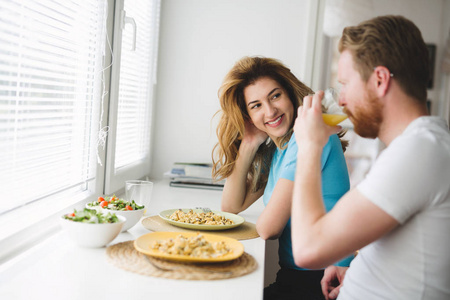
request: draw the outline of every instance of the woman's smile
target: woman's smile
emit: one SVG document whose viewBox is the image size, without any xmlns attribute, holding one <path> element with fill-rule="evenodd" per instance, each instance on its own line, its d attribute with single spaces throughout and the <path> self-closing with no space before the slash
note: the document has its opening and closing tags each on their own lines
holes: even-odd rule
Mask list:
<svg viewBox="0 0 450 300">
<path fill-rule="evenodd" d="M 282 121 L 282 118 L 285 116 L 283 115 L 280 116 L 276 118 L 276 119 L 272 121 L 268 121 L 266 124 L 272 127 L 276 127 L 280 125 Z"/>
</svg>

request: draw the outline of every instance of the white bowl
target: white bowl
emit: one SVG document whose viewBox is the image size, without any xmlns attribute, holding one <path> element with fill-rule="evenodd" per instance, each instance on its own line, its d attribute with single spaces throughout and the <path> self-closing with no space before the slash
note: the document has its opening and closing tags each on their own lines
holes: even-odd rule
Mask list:
<svg viewBox="0 0 450 300">
<path fill-rule="evenodd" d="M 118 216 L 122 216 L 126 218 L 126 221 L 122 229 L 122 232 L 124 232 L 136 225 L 139 220 L 140 220 L 144 213 L 145 208 L 138 210 L 119 211 L 115 210 L 103 209 L 102 207 L 101 211 L 105 214 L 109 212 L 114 213 Z"/>
<path fill-rule="evenodd" d="M 125 217 L 118 215 L 119 222 L 115 223 L 104 223 L 98 224 L 86 223 L 78 222 L 66 219 L 61 215 L 61 224 L 62 228 L 74 242 L 80 246 L 84 247 L 97 248 L 105 246 L 114 240 L 118 236 L 122 229 L 126 221 Z"/>
</svg>

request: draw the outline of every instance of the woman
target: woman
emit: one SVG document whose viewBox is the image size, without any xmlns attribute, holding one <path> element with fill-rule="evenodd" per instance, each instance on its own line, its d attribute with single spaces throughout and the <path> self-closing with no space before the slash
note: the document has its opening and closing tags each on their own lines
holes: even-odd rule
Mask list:
<svg viewBox="0 0 450 300">
<path fill-rule="evenodd" d="M 279 239 L 279 258 L 280 270 L 277 274 L 276 282 L 265 289 L 264 293 L 265 299 L 284 299 L 304 297 L 308 299 L 323 299 L 320 283 L 324 270 L 307 270 L 297 267 L 294 262 L 292 252 L 290 222 L 291 200 L 293 189 L 296 164 L 297 145 L 293 133 L 293 127 L 298 108 L 302 103 L 302 98 L 314 92 L 301 82 L 281 63 L 275 59 L 259 57 L 244 57 L 236 63 L 226 76 L 219 92 L 221 115 L 217 129 L 218 143 L 213 150 L 213 174 L 216 179 L 227 178 L 222 195 L 222 210 L 234 213 L 239 213 L 247 208 L 262 196 L 265 207 L 256 224 L 257 231 L 263 239 Z M 340 137 L 334 134 L 324 148 L 322 159 L 322 178 L 324 185 L 322 189 L 326 209 L 330 210 L 336 202 L 349 188 L 349 180 L 343 151 L 347 145 L 347 141 L 340 141 Z M 349 265 L 350 258 L 339 265 Z"/>
</svg>

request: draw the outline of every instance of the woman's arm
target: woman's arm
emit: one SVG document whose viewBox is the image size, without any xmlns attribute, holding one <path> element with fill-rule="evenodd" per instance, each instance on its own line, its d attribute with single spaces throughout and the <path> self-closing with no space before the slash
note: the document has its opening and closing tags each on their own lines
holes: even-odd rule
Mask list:
<svg viewBox="0 0 450 300">
<path fill-rule="evenodd" d="M 294 182 L 288 179 L 280 178 L 277 182 L 270 199 L 267 205 L 260 216 L 258 218 L 256 225 L 256 229 L 261 238 L 266 239 L 275 239 L 279 237 L 283 231 L 291 215 L 291 202 L 294 185 Z"/>
<path fill-rule="evenodd" d="M 325 269 L 323 279 L 322 277 L 321 284 L 322 292 L 326 300 L 332 299 L 336 299 L 339 293 L 342 286 L 346 271 L 348 270 L 348 267 L 342 267 L 330 266 Z"/>
<path fill-rule="evenodd" d="M 239 148 L 238 156 L 233 170 L 231 174 L 227 179 L 223 191 L 221 209 L 224 211 L 234 213 L 238 213 L 246 209 L 263 195 L 264 189 L 262 188 L 255 192 L 251 192 L 250 187 L 250 181 L 248 177 L 249 170 L 259 147 L 267 138 L 267 134 L 257 129 L 254 125 L 247 121 L 245 125 L 245 130 L 244 137 Z"/>
</svg>

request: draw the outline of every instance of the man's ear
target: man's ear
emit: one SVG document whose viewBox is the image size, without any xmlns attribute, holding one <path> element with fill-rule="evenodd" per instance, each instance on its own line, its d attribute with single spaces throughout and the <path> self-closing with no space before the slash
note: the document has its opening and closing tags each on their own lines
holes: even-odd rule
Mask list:
<svg viewBox="0 0 450 300">
<path fill-rule="evenodd" d="M 389 86 L 391 80 L 394 75 L 389 71 L 389 69 L 383 66 L 378 66 L 374 68 L 374 72 L 373 77 L 378 98 L 379 97 L 383 97 L 387 93 Z"/>
</svg>

